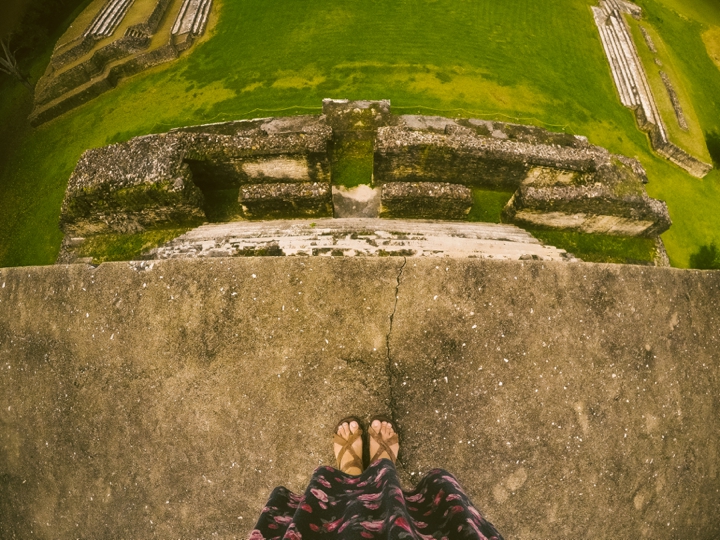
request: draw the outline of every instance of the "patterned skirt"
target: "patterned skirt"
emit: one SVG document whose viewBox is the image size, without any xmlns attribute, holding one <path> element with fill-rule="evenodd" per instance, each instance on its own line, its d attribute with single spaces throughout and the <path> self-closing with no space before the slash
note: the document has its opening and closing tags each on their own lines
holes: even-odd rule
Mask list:
<svg viewBox="0 0 720 540">
<path fill-rule="evenodd" d="M 449 473 L 441 469 L 431 470 L 412 491 L 402 491 L 394 464 L 390 460 L 382 459 L 371 465 L 359 476 L 350 476 L 334 468 L 325 466 L 316 469 L 304 495 L 296 495 L 282 486 L 274 489 L 249 539 L 254 540 L 285 539 L 289 540 L 332 539 L 354 540 L 375 539 L 447 540 L 472 539 L 502 540 L 502 536 L 474 507 L 456 479 Z"/>
</svg>

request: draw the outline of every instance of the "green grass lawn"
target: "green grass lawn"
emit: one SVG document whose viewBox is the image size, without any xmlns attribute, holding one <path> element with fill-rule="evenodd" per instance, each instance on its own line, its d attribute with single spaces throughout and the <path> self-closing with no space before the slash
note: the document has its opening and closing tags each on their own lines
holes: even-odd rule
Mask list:
<svg viewBox="0 0 720 540">
<path fill-rule="evenodd" d="M 217 0 L 210 35 L 178 61 L 124 81 L 116 89 L 54 121 L 32 130 L 23 121 L 30 103 L 22 88 L 4 83 L 0 99 L 0 266 L 53 263 L 62 238 L 56 224 L 67 180 L 83 150 L 176 126 L 254 117 L 318 112 L 323 98 L 391 99 L 394 112 L 479 117 L 533 124 L 588 136 L 591 142 L 630 156 L 638 156 L 650 171 L 649 194 L 667 200 L 675 225 L 664 237 L 673 265 L 689 266 L 691 255 L 713 242 L 720 246 L 720 175 L 716 170 L 704 180 L 697 180 L 652 154 L 645 136 L 636 128 L 632 112 L 620 105 L 589 8 L 595 0 L 507 1 L 407 0 L 274 2 Z M 642 0 L 652 26 L 660 33 L 697 113 L 703 132 L 720 132 L 720 72 L 708 57 L 701 36 L 704 27 L 694 19 L 683 18 L 667 7 L 671 0 Z M 348 184 L 363 176 L 366 164 L 349 162 Z M 720 8 L 695 0 L 705 10 L 720 15 Z M 35 80 L 45 66 L 39 61 L 33 70 Z"/>
</svg>

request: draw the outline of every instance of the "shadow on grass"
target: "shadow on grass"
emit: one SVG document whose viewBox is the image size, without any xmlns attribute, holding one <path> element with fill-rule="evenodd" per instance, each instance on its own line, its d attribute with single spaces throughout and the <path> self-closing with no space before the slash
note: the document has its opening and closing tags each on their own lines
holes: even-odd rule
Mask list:
<svg viewBox="0 0 720 540">
<path fill-rule="evenodd" d="M 720 250 L 713 244 L 701 246 L 699 250 L 690 256 L 690 267 L 696 269 L 720 269 Z"/>
<path fill-rule="evenodd" d="M 705 133 L 706 141 L 709 153 L 710 153 L 713 163 L 716 168 L 720 168 L 720 133 L 716 131 Z"/>
</svg>

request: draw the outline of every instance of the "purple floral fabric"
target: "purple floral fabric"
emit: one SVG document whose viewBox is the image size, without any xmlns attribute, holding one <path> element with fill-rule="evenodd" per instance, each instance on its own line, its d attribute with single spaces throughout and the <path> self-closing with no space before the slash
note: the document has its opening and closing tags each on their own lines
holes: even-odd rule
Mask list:
<svg viewBox="0 0 720 540">
<path fill-rule="evenodd" d="M 412 491 L 402 491 L 394 464 L 390 460 L 384 459 L 374 463 L 359 476 L 351 476 L 331 467 L 320 467 L 315 471 L 304 495 L 295 494 L 283 487 L 275 488 L 248 540 L 280 540 L 341 539 L 345 540 L 384 539 L 441 540 L 502 540 L 502 536 L 475 508 L 455 478 L 443 469 L 432 469 Z"/>
</svg>

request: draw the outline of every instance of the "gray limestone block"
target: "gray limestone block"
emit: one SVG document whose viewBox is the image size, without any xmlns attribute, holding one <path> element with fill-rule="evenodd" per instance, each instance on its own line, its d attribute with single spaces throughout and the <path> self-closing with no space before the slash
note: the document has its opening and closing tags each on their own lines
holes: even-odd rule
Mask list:
<svg viewBox="0 0 720 540">
<path fill-rule="evenodd" d="M 70 178 L 61 210 L 60 225 L 66 234 L 85 235 L 112 231 L 126 233 L 132 233 L 157 224 L 169 222 L 174 223 L 202 220 L 206 217 L 203 211 L 204 197 L 192 180 L 192 173 L 178 151 L 179 141 L 173 135 L 163 134 L 136 138 L 126 142 L 87 151 L 82 156 Z"/>
<path fill-rule="evenodd" d="M 345 99 L 323 99 L 323 113 L 328 124 L 338 134 L 349 131 L 374 133 L 380 127 L 392 124 L 395 120 L 391 113 L 391 105 L 389 100 L 363 100 L 353 101 Z"/>
<path fill-rule="evenodd" d="M 208 159 L 212 160 L 258 156 L 302 154 L 327 154 L 330 141 L 332 137 L 332 129 L 327 125 L 322 117 L 314 117 L 308 116 L 293 120 L 259 119 L 250 121 L 232 122 L 177 130 L 171 133 L 182 133 L 186 154 L 193 159 Z"/>
<path fill-rule="evenodd" d="M 304 183 L 288 183 L 254 184 L 241 186 L 239 192 L 239 203 L 241 204 L 246 217 L 253 219 L 267 219 L 301 217 L 327 217 L 332 216 L 332 196 L 330 183 L 306 182 Z"/>
<path fill-rule="evenodd" d="M 613 164 L 595 173 L 582 173 L 575 171 L 563 171 L 546 168 L 533 168 L 504 209 L 503 216 L 505 220 L 516 224 L 624 236 L 654 236 L 667 230 L 671 223 L 665 203 L 647 197 L 642 181 L 631 166 L 615 159 Z"/>
<path fill-rule="evenodd" d="M 402 126 L 380 128 L 375 142 L 374 155 L 374 178 L 377 183 L 429 181 L 459 183 L 474 187 L 517 189 L 532 165 L 587 172 L 595 170 L 610 161 L 610 155 L 605 149 L 584 144 L 573 136 L 568 136 L 576 146 L 523 142 L 518 140 L 504 139 L 479 134 L 477 129 L 488 129 L 487 124 L 475 125 L 446 124 L 445 133 L 415 130 Z"/>
<path fill-rule="evenodd" d="M 321 116 L 301 116 L 285 118 L 267 118 L 177 129 L 172 132 L 181 138 L 183 157 L 192 170 L 194 180 L 202 189 L 227 189 L 246 184 L 262 183 L 329 182 L 331 174 L 329 152 L 332 131 Z"/>
<path fill-rule="evenodd" d="M 432 182 L 396 182 L 383 185 L 381 189 L 381 217 L 438 219 L 453 220 L 463 219 L 469 212 L 472 206 L 472 193 L 470 189 L 464 186 L 456 184 Z"/>
<path fill-rule="evenodd" d="M 411 130 L 428 131 L 438 133 L 446 133 L 447 126 L 453 124 L 457 125 L 454 120 L 448 118 L 437 116 L 413 115 L 403 115 L 399 117 L 400 125 Z"/>
<path fill-rule="evenodd" d="M 380 189 L 376 188 L 374 189 L 367 185 L 362 184 L 352 188 L 346 188 L 342 186 L 333 186 L 332 190 L 334 217 L 339 218 L 361 217 L 366 218 L 375 218 L 379 216 L 380 198 Z"/>
</svg>

